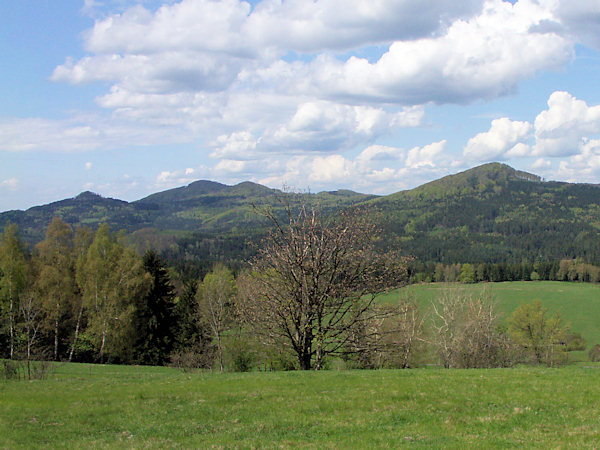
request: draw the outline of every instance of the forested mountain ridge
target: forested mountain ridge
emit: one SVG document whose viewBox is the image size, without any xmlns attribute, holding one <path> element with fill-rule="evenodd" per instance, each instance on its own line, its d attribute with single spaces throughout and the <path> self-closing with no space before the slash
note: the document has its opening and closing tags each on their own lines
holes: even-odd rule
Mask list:
<svg viewBox="0 0 600 450">
<path fill-rule="evenodd" d="M 422 185 L 414 189 L 379 197 L 342 190 L 315 194 L 300 194 L 301 201 L 319 206 L 326 215 L 344 208 L 357 207 L 363 213 L 372 214 L 384 233 L 380 243 L 384 248 L 396 247 L 424 262 L 519 262 L 524 259 L 552 261 L 564 258 L 582 258 L 591 263 L 600 264 L 600 185 L 543 181 L 539 176 L 516 170 L 504 164 L 490 163 Z M 202 260 L 207 265 L 217 260 L 239 261 L 253 254 L 250 242 L 257 243 L 265 232 L 268 223 L 254 210 L 254 206 L 282 209 L 281 201 L 288 194 L 250 182 L 230 186 L 210 181 L 197 181 L 187 186 L 160 192 L 131 203 L 103 197 L 87 192 L 76 197 L 23 211 L 11 211 L 0 214 L 0 228 L 10 221 L 17 224 L 24 239 L 32 244 L 43 239 L 45 230 L 52 217 L 59 216 L 75 227 L 85 225 L 95 228 L 104 221 L 114 230 L 124 229 L 140 251 L 150 247 L 157 249 L 172 262 Z"/>
<path fill-rule="evenodd" d="M 384 213 L 380 214 L 385 235 L 403 248 L 405 252 L 415 255 L 422 261 L 450 262 L 518 262 L 522 260 L 554 260 L 579 257 L 594 263 L 600 263 L 600 185 L 542 181 L 540 177 L 516 170 L 504 164 L 491 163 L 428 183 L 412 190 L 397 193 L 368 202 Z"/>
<path fill-rule="evenodd" d="M 292 198 L 287 193 L 250 182 L 243 182 L 232 186 L 210 181 L 200 180 L 183 187 L 171 189 L 131 202 L 102 197 L 90 192 L 84 192 L 73 198 L 31 208 L 25 211 L 11 211 L 0 213 L 0 229 L 10 222 L 18 225 L 21 237 L 31 245 L 43 240 L 46 228 L 54 216 L 58 216 L 74 227 L 89 226 L 94 229 L 105 222 L 114 230 L 123 230 L 128 234 L 128 238 L 142 253 L 147 247 L 166 252 L 170 260 L 215 259 L 234 260 L 243 257 L 248 253 L 247 244 L 249 240 L 258 241 L 265 233 L 265 218 L 255 212 L 255 208 L 267 207 L 276 210 L 282 210 L 286 198 Z M 326 214 L 375 197 L 346 190 L 324 192 L 293 194 L 308 204 L 318 204 Z"/>
</svg>

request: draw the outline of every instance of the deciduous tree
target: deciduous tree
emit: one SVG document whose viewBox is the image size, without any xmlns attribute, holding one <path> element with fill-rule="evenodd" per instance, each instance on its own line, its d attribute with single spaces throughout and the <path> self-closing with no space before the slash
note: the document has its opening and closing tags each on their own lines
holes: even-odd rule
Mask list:
<svg viewBox="0 0 600 450">
<path fill-rule="evenodd" d="M 223 333 L 229 329 L 233 323 L 234 305 L 235 297 L 237 293 L 236 283 L 230 270 L 222 264 L 217 264 L 210 273 L 205 276 L 203 282 L 199 285 L 197 296 L 198 314 L 201 322 L 209 329 L 216 344 L 220 371 L 223 371 Z"/>
<path fill-rule="evenodd" d="M 302 206 L 294 210 L 289 205 L 286 209 L 286 217 L 283 221 L 267 210 L 266 214 L 274 227 L 252 265 L 252 272 L 242 278 L 240 302 L 242 313 L 255 330 L 267 338 L 284 339 L 296 355 L 300 369 L 322 369 L 326 356 L 344 351 L 351 336 L 351 331 L 361 323 L 368 323 L 381 313 L 372 307 L 375 297 L 388 288 L 400 286 L 406 279 L 406 263 L 396 258 L 387 258 L 373 248 L 379 234 L 365 213 L 343 212 L 333 220 L 326 220 L 315 210 Z"/>
</svg>

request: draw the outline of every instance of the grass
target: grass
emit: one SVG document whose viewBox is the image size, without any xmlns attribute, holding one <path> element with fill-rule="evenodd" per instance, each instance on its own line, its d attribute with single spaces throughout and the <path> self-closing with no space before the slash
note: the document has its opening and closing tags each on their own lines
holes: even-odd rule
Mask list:
<svg viewBox="0 0 600 450">
<path fill-rule="evenodd" d="M 490 448 L 533 446 L 594 447 L 600 440 L 600 366 L 571 367 L 559 369 L 531 368 L 476 370 L 417 369 L 411 370 L 292 372 L 231 374 L 205 373 L 185 373 L 169 368 L 138 367 L 67 364 L 59 367 L 51 379 L 33 382 L 13 381 L 0 382 L 0 448 L 77 447 L 300 447 L 327 448 L 394 447 L 402 445 L 419 447 Z"/>
<path fill-rule="evenodd" d="M 558 311 L 566 322 L 570 324 L 572 331 L 580 333 L 586 340 L 589 348 L 600 341 L 600 285 L 588 283 L 576 283 L 548 281 L 539 282 L 514 282 L 469 284 L 449 283 L 436 283 L 413 285 L 381 296 L 378 301 L 385 302 L 395 302 L 402 295 L 410 294 L 426 312 L 431 304 L 444 290 L 453 289 L 461 289 L 470 294 L 478 294 L 486 291 L 497 304 L 500 311 L 505 321 L 521 303 L 530 303 L 539 298 L 545 307 L 552 313 Z"/>
</svg>

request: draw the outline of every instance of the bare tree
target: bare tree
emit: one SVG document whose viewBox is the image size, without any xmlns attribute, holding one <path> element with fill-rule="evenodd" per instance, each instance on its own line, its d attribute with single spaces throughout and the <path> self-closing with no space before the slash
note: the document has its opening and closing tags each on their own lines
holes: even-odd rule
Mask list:
<svg viewBox="0 0 600 450">
<path fill-rule="evenodd" d="M 495 309 L 495 305 L 485 294 L 479 297 L 472 298 L 460 290 L 448 290 L 432 305 L 433 313 L 434 344 L 437 348 L 439 356 L 445 368 L 457 367 L 462 368 L 502 367 L 512 365 L 515 359 L 514 352 L 515 347 L 504 332 L 499 329 L 499 317 Z"/>
<path fill-rule="evenodd" d="M 378 317 L 387 316 L 389 311 L 371 307 L 376 296 L 388 288 L 402 285 L 406 278 L 406 264 L 401 259 L 388 257 L 376 251 L 374 245 L 378 237 L 377 230 L 366 214 L 344 212 L 333 220 L 326 220 L 316 210 L 301 206 L 295 210 L 287 204 L 285 219 L 281 220 L 269 210 L 264 213 L 274 226 L 252 266 L 253 271 L 240 278 L 240 299 L 241 315 L 262 335 L 275 340 L 282 339 L 289 345 L 296 356 L 301 369 L 321 369 L 326 356 L 346 351 L 354 328 L 369 324 Z"/>
</svg>

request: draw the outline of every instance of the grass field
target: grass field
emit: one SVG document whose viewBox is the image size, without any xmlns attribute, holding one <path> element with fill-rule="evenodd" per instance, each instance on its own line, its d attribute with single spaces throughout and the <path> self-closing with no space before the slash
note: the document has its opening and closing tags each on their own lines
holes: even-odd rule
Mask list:
<svg viewBox="0 0 600 450">
<path fill-rule="evenodd" d="M 570 367 L 560 369 L 530 368 L 479 370 L 418 369 L 408 370 L 241 373 L 185 373 L 169 368 L 69 364 L 60 366 L 50 379 L 34 382 L 0 381 L 0 448 L 85 448 L 127 447 L 144 448 L 271 447 L 352 448 L 409 446 L 418 448 L 437 447 L 465 448 L 546 447 L 593 448 L 600 442 L 600 366 Z"/>
<path fill-rule="evenodd" d="M 497 304 L 505 320 L 521 303 L 530 303 L 536 299 L 540 299 L 545 307 L 551 312 L 559 311 L 566 322 L 571 324 L 572 331 L 580 333 L 586 340 L 589 348 L 600 341 L 600 284 L 542 281 L 540 282 L 514 282 L 469 284 L 449 283 L 437 283 L 412 285 L 398 291 L 394 291 L 380 297 L 379 301 L 392 303 L 398 301 L 399 295 L 410 293 L 426 312 L 431 304 L 444 290 L 453 289 L 460 289 L 471 294 L 476 294 L 486 291 Z"/>
</svg>

